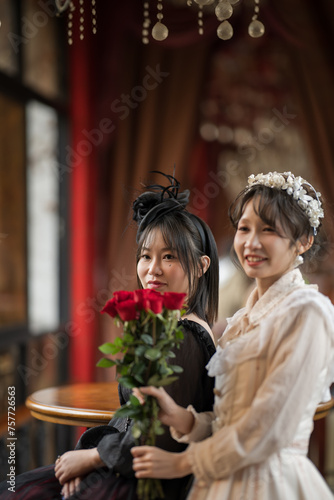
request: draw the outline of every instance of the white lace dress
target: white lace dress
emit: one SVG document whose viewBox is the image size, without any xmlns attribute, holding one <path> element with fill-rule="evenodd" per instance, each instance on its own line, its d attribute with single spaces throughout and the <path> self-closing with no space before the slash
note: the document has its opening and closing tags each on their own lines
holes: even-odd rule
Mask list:
<svg viewBox="0 0 334 500">
<path fill-rule="evenodd" d="M 220 341 L 217 352 L 208 364 L 209 374 L 216 377 L 214 413 L 197 414 L 191 407 L 196 419 L 192 433 L 187 436 L 178 436 L 172 428 L 172 435 L 182 442 L 191 442 L 189 448 L 193 471 L 195 475 L 195 483 L 188 500 L 333 500 L 333 496 L 318 471 L 307 457 L 309 438 L 313 428 L 313 417 L 319 402 L 324 400 L 324 394 L 333 380 L 334 362 L 334 308 L 329 299 L 318 292 L 315 286 L 305 284 L 299 270 L 294 270 L 281 277 L 258 301 L 257 289 L 253 291 L 245 307 L 231 319 Z"/>
</svg>

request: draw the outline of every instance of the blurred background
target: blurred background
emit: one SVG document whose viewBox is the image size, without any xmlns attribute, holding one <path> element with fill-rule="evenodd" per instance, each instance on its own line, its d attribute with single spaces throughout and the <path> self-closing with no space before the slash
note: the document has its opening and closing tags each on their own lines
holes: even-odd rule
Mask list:
<svg viewBox="0 0 334 500">
<path fill-rule="evenodd" d="M 307 279 L 318 284 L 322 292 L 334 300 L 333 212 L 334 178 L 334 62 L 333 57 L 334 3 L 329 0 L 240 0 L 234 3 L 230 21 L 234 35 L 225 41 L 217 36 L 218 21 L 214 9 L 216 2 L 177 0 L 73 0 L 68 8 L 66 0 L 0 0 L 0 431 L 0 481 L 6 475 L 7 387 L 16 386 L 18 443 L 17 473 L 54 461 L 55 456 L 72 447 L 78 433 L 75 428 L 33 420 L 23 401 L 35 390 L 69 383 L 114 380 L 113 369 L 95 368 L 100 356 L 97 346 L 119 334 L 111 319 L 98 313 L 115 290 L 136 288 L 135 257 L 135 228 L 131 220 L 131 204 L 145 183 L 162 182 L 152 169 L 175 175 L 183 189 L 190 189 L 190 210 L 205 219 L 215 235 L 221 259 L 221 290 L 219 320 L 213 328 L 218 339 L 227 318 L 243 305 L 251 284 L 230 264 L 231 232 L 226 210 L 234 197 L 245 185 L 249 174 L 270 171 L 290 171 L 311 181 L 324 196 L 328 242 L 318 260 L 304 271 Z M 309 454 L 330 485 L 334 483 L 334 413 L 316 423 Z M 262 37 L 249 36 L 248 29 L 255 14 L 266 29 Z M 165 40 L 155 41 L 150 32 L 158 20 L 169 29 Z"/>
</svg>

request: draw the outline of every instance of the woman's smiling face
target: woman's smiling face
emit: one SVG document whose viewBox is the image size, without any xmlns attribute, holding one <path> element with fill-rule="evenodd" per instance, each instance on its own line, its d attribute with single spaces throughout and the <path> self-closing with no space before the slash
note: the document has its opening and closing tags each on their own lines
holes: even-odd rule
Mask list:
<svg viewBox="0 0 334 500">
<path fill-rule="evenodd" d="M 297 247 L 291 244 L 290 240 L 285 236 L 278 225 L 278 229 L 281 235 L 273 228 L 264 222 L 257 214 L 254 209 L 254 202 L 256 204 L 256 199 L 251 199 L 247 204 L 238 224 L 234 240 L 234 248 L 239 261 L 248 277 L 253 278 L 256 280 L 260 296 L 277 280 L 288 271 L 293 268 L 294 262 L 297 255 Z"/>
<path fill-rule="evenodd" d="M 149 234 L 141 250 L 141 253 L 137 265 L 137 273 L 143 287 L 156 290 L 160 292 L 175 292 L 188 294 L 189 285 L 187 276 L 179 260 L 175 249 L 167 248 L 162 234 L 159 229 L 154 229 Z"/>
</svg>

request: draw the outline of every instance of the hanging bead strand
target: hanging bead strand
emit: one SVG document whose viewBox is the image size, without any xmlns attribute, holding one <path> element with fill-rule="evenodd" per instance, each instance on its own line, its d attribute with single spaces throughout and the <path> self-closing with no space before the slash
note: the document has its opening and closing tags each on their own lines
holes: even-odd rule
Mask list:
<svg viewBox="0 0 334 500">
<path fill-rule="evenodd" d="M 143 6 L 143 19 L 142 36 L 142 40 L 143 44 L 148 44 L 149 42 L 149 28 L 151 23 L 149 13 L 149 1 L 144 1 Z"/>
<path fill-rule="evenodd" d="M 200 35 L 203 35 L 204 31 L 203 28 L 203 6 L 201 5 L 199 5 L 198 14 L 198 31 Z"/>
<path fill-rule="evenodd" d="M 152 30 L 152 36 L 155 40 L 160 41 L 161 41 L 165 40 L 168 36 L 168 30 L 167 26 L 162 23 L 163 15 L 162 11 L 163 7 L 162 0 L 158 0 L 157 7 L 158 12 L 157 15 L 157 22 L 154 26 Z"/>
<path fill-rule="evenodd" d="M 92 24 L 92 33 L 95 34 L 96 34 L 97 30 L 97 21 L 96 14 L 97 16 L 96 5 L 96 0 L 92 0 L 91 5 Z"/>
<path fill-rule="evenodd" d="M 68 18 L 67 21 L 67 28 L 68 44 L 71 45 L 73 44 L 73 13 L 75 9 L 73 2 L 72 0 L 69 4 Z"/>
<path fill-rule="evenodd" d="M 260 10 L 259 6 L 260 0 L 253 0 L 255 1 L 254 12 L 251 23 L 250 23 L 248 28 L 248 32 L 251 37 L 256 38 L 260 37 L 265 33 L 265 29 L 264 24 L 260 21 L 258 20 L 259 10 Z"/>
<path fill-rule="evenodd" d="M 83 40 L 84 38 L 84 0 L 79 0 L 79 4 L 80 6 L 79 10 L 80 14 L 80 22 L 79 26 L 80 34 L 80 40 Z"/>
<path fill-rule="evenodd" d="M 233 28 L 228 19 L 232 16 L 233 12 L 233 8 L 231 4 L 228 0 L 220 0 L 215 9 L 215 13 L 219 21 L 223 21 L 220 24 L 217 29 L 217 36 L 223 40 L 227 40 L 233 37 Z"/>
</svg>

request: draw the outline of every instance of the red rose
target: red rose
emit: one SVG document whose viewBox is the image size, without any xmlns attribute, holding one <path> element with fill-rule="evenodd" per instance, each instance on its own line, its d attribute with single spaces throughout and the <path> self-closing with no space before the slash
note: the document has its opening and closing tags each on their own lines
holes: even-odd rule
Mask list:
<svg viewBox="0 0 334 500">
<path fill-rule="evenodd" d="M 136 319 L 138 314 L 137 312 L 136 303 L 134 300 L 130 299 L 131 300 L 124 300 L 123 302 L 119 302 L 116 306 L 116 310 L 122 321 L 130 321 Z"/>
<path fill-rule="evenodd" d="M 106 313 L 110 315 L 113 318 L 117 316 L 117 311 L 116 307 L 117 303 L 117 301 L 113 296 L 113 298 L 107 301 L 105 305 L 101 311 L 101 313 Z"/>
<path fill-rule="evenodd" d="M 162 312 L 163 306 L 164 301 L 162 296 L 152 296 L 147 299 L 147 308 L 144 310 L 148 310 L 148 309 L 152 310 L 153 313 L 158 314 Z"/>
<path fill-rule="evenodd" d="M 118 301 L 116 302 L 121 302 L 134 299 L 134 292 L 130 291 L 124 291 L 120 290 L 122 291 L 115 291 L 113 295 L 113 297 Z"/>
<path fill-rule="evenodd" d="M 105 313 L 109 314 L 112 318 L 115 318 L 118 314 L 118 305 L 124 301 L 133 300 L 134 293 L 133 292 L 125 291 L 115 291 L 113 295 L 113 298 L 108 301 L 107 302 L 101 311 L 101 313 Z"/>
<path fill-rule="evenodd" d="M 146 311 L 151 310 L 156 314 L 161 313 L 163 306 L 163 297 L 161 293 L 154 290 L 148 289 L 140 289 L 134 291 L 134 300 L 136 301 L 138 310 L 144 310 Z"/>
<path fill-rule="evenodd" d="M 133 292 L 134 297 L 133 297 L 136 302 L 140 302 L 142 299 L 155 296 L 160 297 L 162 294 L 159 292 L 155 290 L 147 289 L 138 289 Z"/>
<path fill-rule="evenodd" d="M 146 300 L 147 292 L 150 290 L 144 289 L 134 290 L 134 301 L 135 301 L 137 305 L 137 308 L 140 312 L 142 309 L 146 310 Z"/>
<path fill-rule="evenodd" d="M 163 296 L 164 302 L 164 307 L 171 310 L 181 309 L 184 304 L 184 300 L 187 294 L 183 293 L 169 292 L 165 292 Z"/>
</svg>

